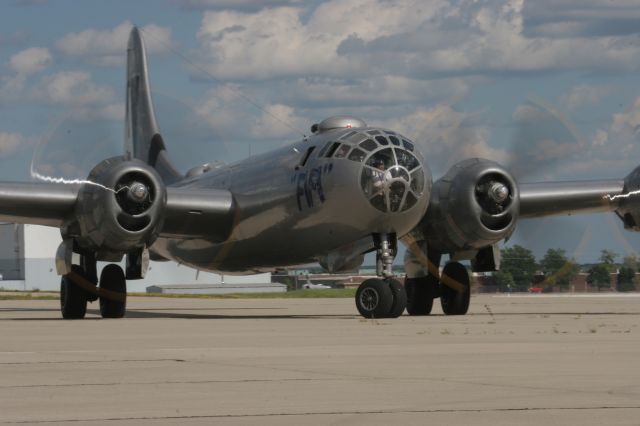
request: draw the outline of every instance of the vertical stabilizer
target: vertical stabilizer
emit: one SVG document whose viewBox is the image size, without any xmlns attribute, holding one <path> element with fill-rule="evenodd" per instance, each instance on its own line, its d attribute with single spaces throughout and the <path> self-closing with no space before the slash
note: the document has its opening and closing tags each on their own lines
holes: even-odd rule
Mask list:
<svg viewBox="0 0 640 426">
<path fill-rule="evenodd" d="M 139 29 L 135 27 L 130 32 L 127 50 L 127 84 L 125 130 L 125 155 L 129 158 L 137 158 L 153 166 L 168 184 L 181 178 L 181 174 L 174 167 L 169 160 L 164 142 L 161 135 L 155 118 L 148 77 L 145 49 Z"/>
</svg>

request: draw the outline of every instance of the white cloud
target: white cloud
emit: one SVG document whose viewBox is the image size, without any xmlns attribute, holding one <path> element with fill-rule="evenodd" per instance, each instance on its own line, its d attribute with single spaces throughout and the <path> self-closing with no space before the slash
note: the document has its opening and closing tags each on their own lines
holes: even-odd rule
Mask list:
<svg viewBox="0 0 640 426">
<path fill-rule="evenodd" d="M 576 85 L 569 92 L 561 97 L 561 102 L 568 110 L 575 110 L 579 108 L 598 104 L 601 100 L 611 92 L 610 87 L 587 85 Z"/>
<path fill-rule="evenodd" d="M 269 7 L 298 4 L 302 2 L 302 0 L 177 0 L 182 6 L 188 9 L 228 9 L 249 11 L 254 10 L 258 10 Z"/>
<path fill-rule="evenodd" d="M 130 30 L 133 26 L 132 22 L 126 21 L 113 28 L 106 30 L 88 29 L 80 32 L 67 34 L 55 43 L 56 48 L 62 53 L 67 56 L 84 58 L 92 64 L 110 66 L 122 65 L 125 61 L 126 46 Z M 159 26 L 154 24 L 149 24 L 141 28 L 148 54 L 166 51 L 167 46 L 172 46 L 172 32 L 171 28 Z"/>
<path fill-rule="evenodd" d="M 40 72 L 49 66 L 53 60 L 50 51 L 46 48 L 32 47 L 17 53 L 9 58 L 9 66 L 16 73 L 24 75 L 28 75 Z"/>
<path fill-rule="evenodd" d="M 280 104 L 268 105 L 263 109 L 262 113 L 255 123 L 251 127 L 250 133 L 255 138 L 275 139 L 279 138 L 287 140 L 291 140 L 300 136 L 298 129 L 303 129 L 308 121 L 298 116 L 293 108 L 289 106 Z"/>
<path fill-rule="evenodd" d="M 640 157 L 640 97 L 638 97 L 630 108 L 626 111 L 613 114 L 612 118 L 609 124 L 608 128 L 597 130 L 593 139 L 590 153 L 593 158 L 597 158 L 601 160 L 612 161 L 619 163 L 626 164 L 622 170 L 629 169 L 637 164 Z"/>
<path fill-rule="evenodd" d="M 461 79 L 443 79 L 436 81 L 428 81 L 409 78 L 402 76 L 387 75 L 358 79 L 322 78 L 299 78 L 293 83 L 287 80 L 283 81 L 281 89 L 284 98 L 291 99 L 301 103 L 322 105 L 363 106 L 426 103 L 430 101 L 446 99 L 451 100 L 457 99 L 467 92 L 469 86 Z"/>
<path fill-rule="evenodd" d="M 0 132 L 0 158 L 5 158 L 9 156 L 18 150 L 24 145 L 25 139 L 22 134 L 18 133 Z"/>
<path fill-rule="evenodd" d="M 421 20 L 431 17 L 434 8 L 427 9 L 420 1 L 389 2 L 378 0 L 341 0 L 323 3 L 313 13 L 308 21 L 302 22 L 302 9 L 291 7 L 265 9 L 255 13 L 243 13 L 231 11 L 210 11 L 205 13 L 198 36 L 210 62 L 208 68 L 215 76 L 225 78 L 268 78 L 284 75 L 355 75 L 359 73 L 370 74 L 372 69 L 363 69 L 360 63 L 337 53 L 338 46 L 351 35 L 365 41 L 370 41 L 378 37 L 416 29 Z"/>
<path fill-rule="evenodd" d="M 67 71 L 54 74 L 45 78 L 40 86 L 36 88 L 33 95 L 35 99 L 52 104 L 69 106 L 98 105 L 104 104 L 110 102 L 114 96 L 113 90 L 107 86 L 102 86 L 93 82 L 89 73 L 81 71 Z"/>
<path fill-rule="evenodd" d="M 242 13 L 235 11 L 207 11 L 204 15 L 198 37 L 204 51 L 204 62 L 210 72 L 218 78 L 240 79 L 245 78 L 265 79 L 282 76 L 302 75 L 344 77 L 398 74 L 422 79 L 444 73 L 485 75 L 500 72 L 514 73 L 569 70 L 587 68 L 609 71 L 633 71 L 640 62 L 640 48 L 632 34 L 548 38 L 542 35 L 526 36 L 522 0 L 444 2 L 361 0 L 336 0 L 321 3 L 305 21 L 302 8 L 288 7 L 264 9 L 254 13 Z"/>
<path fill-rule="evenodd" d="M 441 104 L 429 109 L 421 108 L 407 115 L 374 123 L 399 132 L 412 139 L 420 148 L 435 173 L 443 173 L 451 166 L 457 162 L 472 157 L 478 157 L 490 159 L 502 163 L 507 163 L 510 158 L 509 153 L 495 148 L 490 145 L 491 130 L 487 127 L 482 125 L 473 125 L 469 121 L 473 114 L 457 111 L 451 105 Z"/>
</svg>

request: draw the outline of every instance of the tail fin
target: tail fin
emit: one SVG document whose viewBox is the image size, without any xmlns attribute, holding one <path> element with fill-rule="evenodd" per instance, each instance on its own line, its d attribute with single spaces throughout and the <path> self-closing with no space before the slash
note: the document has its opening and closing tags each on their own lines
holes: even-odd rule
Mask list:
<svg viewBox="0 0 640 426">
<path fill-rule="evenodd" d="M 125 151 L 127 158 L 137 158 L 147 163 L 156 169 L 166 184 L 179 180 L 182 176 L 169 160 L 165 145 L 157 125 L 151 95 L 148 77 L 145 49 L 139 29 L 135 27 L 130 32 L 127 50 L 127 82 L 125 130 Z"/>
</svg>

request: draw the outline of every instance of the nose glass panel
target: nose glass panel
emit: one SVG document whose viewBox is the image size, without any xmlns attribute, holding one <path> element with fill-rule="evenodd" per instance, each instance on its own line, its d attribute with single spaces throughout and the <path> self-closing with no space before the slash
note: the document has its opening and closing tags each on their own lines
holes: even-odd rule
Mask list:
<svg viewBox="0 0 640 426">
<path fill-rule="evenodd" d="M 394 213 L 407 210 L 414 206 L 419 198 L 423 194 L 425 181 L 423 169 L 420 162 L 415 155 L 405 149 L 396 147 L 392 148 L 384 147 L 372 153 L 366 161 L 361 174 L 361 187 L 366 197 L 375 208 L 381 211 Z M 393 146 L 397 144 L 392 141 Z"/>
</svg>

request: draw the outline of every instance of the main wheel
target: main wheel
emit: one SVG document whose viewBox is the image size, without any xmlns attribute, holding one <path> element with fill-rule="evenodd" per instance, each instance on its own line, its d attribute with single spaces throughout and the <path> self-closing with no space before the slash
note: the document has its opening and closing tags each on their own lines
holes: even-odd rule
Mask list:
<svg viewBox="0 0 640 426">
<path fill-rule="evenodd" d="M 407 293 L 404 287 L 401 283 L 394 279 L 389 279 L 389 287 L 392 293 L 393 299 L 392 305 L 388 315 L 388 317 L 392 318 L 396 318 L 402 315 L 407 305 Z"/>
<path fill-rule="evenodd" d="M 470 301 L 470 280 L 468 271 L 463 265 L 457 262 L 450 262 L 443 268 L 440 287 L 440 296 L 443 312 L 447 315 L 463 315 L 467 313 Z"/>
<path fill-rule="evenodd" d="M 431 313 L 435 291 L 434 285 L 429 281 L 427 277 L 422 277 L 418 278 L 405 278 L 405 288 L 407 295 L 407 312 L 411 315 L 428 315 Z"/>
<path fill-rule="evenodd" d="M 100 311 L 103 318 L 121 318 L 125 315 L 126 309 L 126 279 L 123 271 L 121 267 L 115 264 L 108 264 L 103 269 L 100 276 L 100 292 Z"/>
<path fill-rule="evenodd" d="M 355 298 L 356 306 L 359 312 L 363 317 L 370 318 L 384 318 L 389 316 L 394 300 L 393 294 L 389 284 L 382 280 L 378 279 L 367 279 L 358 288 Z"/>
<path fill-rule="evenodd" d="M 82 286 L 84 280 L 88 281 L 82 268 L 78 265 L 72 265 L 72 272 L 61 277 L 60 298 L 61 313 L 64 319 L 81 319 L 85 317 L 87 306 L 87 292 Z"/>
</svg>

